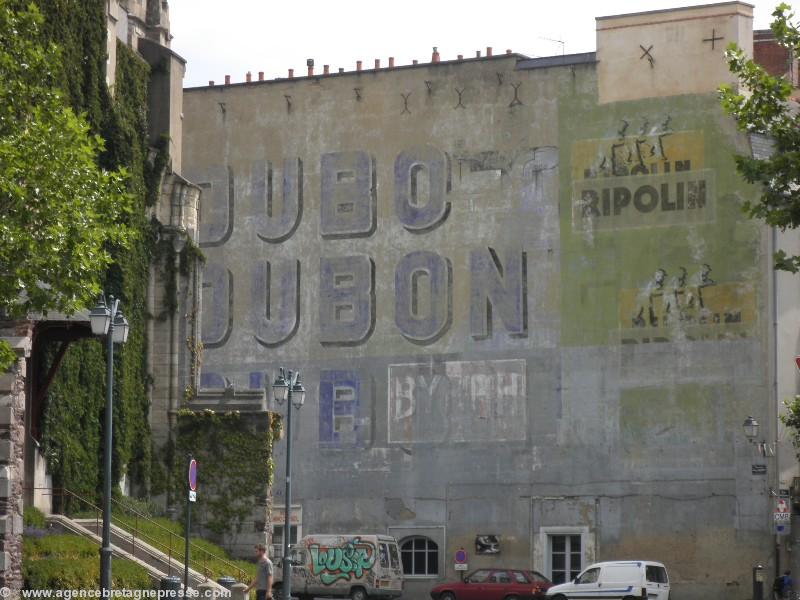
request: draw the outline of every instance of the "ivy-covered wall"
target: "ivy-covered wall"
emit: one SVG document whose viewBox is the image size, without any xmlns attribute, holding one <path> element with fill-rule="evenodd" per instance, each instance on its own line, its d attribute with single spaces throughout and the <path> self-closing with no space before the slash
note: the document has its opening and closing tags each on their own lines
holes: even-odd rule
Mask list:
<svg viewBox="0 0 800 600">
<path fill-rule="evenodd" d="M 200 411 L 180 410 L 178 415 L 174 446 L 167 451 L 171 466 L 172 495 L 175 506 L 182 506 L 186 494 L 188 455 L 192 455 L 198 463 L 198 492 L 195 512 L 201 533 L 209 534 L 230 547 L 233 540 L 250 526 L 265 528 L 267 524 L 268 491 L 273 479 L 274 465 L 272 454 L 273 443 L 281 434 L 281 419 L 273 413 L 242 413 L 235 411 L 220 413 L 209 410 Z"/>
<path fill-rule="evenodd" d="M 148 161 L 147 89 L 150 67 L 124 44 L 118 43 L 115 91 L 112 99 L 105 84 L 106 38 L 106 3 L 101 0 L 39 0 L 38 4 L 45 18 L 45 33 L 61 48 L 63 78 L 62 87 L 76 110 L 84 112 L 94 131 L 104 138 L 106 146 L 100 161 L 107 167 L 124 166 L 130 174 L 130 186 L 137 199 L 136 207 L 127 217 L 128 223 L 140 233 L 131 248 L 115 257 L 115 264 L 106 276 L 105 291 L 121 299 L 121 307 L 131 326 L 127 344 L 115 347 L 115 368 L 113 454 L 113 472 L 116 480 L 126 472 L 135 491 L 147 491 L 149 484 L 152 454 L 148 421 L 147 326 L 146 294 L 153 236 L 145 210 L 158 196 L 159 178 Z M 66 487 L 80 494 L 94 495 L 101 486 L 102 435 L 105 389 L 105 348 L 99 339 L 85 339 L 70 345 L 46 399 L 41 439 L 55 488 Z M 50 357 L 56 352 L 54 347 L 47 350 Z"/>
</svg>

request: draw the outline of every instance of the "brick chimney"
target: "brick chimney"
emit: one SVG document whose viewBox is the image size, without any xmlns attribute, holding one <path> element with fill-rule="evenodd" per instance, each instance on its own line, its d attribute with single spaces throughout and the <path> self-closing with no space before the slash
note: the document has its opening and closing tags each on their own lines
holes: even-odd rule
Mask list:
<svg viewBox="0 0 800 600">
<path fill-rule="evenodd" d="M 259 71 L 258 74 L 258 81 L 264 81 L 264 73 L 263 71 Z"/>
<path fill-rule="evenodd" d="M 225 75 L 225 85 L 230 85 L 231 81 L 231 79 L 230 75 Z"/>
<path fill-rule="evenodd" d="M 491 57 L 492 55 L 492 47 L 486 47 L 486 55 L 487 57 Z"/>
<path fill-rule="evenodd" d="M 394 68 L 395 66 L 395 61 L 394 57 L 389 57 L 388 62 L 389 60 L 389 68 Z"/>
<path fill-rule="evenodd" d="M 433 47 L 433 49 L 431 61 L 432 63 L 436 63 L 440 62 L 440 55 L 437 47 Z"/>
<path fill-rule="evenodd" d="M 250 71 L 249 70 L 246 74 L 246 82 L 250 83 L 252 80 L 252 76 Z"/>
</svg>

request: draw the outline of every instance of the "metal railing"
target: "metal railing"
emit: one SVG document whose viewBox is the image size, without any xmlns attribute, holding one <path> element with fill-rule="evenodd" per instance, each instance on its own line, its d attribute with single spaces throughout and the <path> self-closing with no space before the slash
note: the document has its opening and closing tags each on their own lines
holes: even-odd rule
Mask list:
<svg viewBox="0 0 800 600">
<path fill-rule="evenodd" d="M 151 518 L 112 498 L 112 506 L 111 523 L 128 533 L 130 537 L 117 535 L 131 544 L 129 553 L 136 558 L 137 542 L 143 542 L 167 556 L 168 575 L 173 575 L 173 570 L 179 575 L 183 575 L 182 571 L 185 546 L 185 538 L 158 523 Z M 94 514 L 95 534 L 100 535 L 102 524 L 102 509 L 87 499 L 65 488 L 60 489 L 40 488 L 25 488 L 61 499 L 59 503 L 53 502 L 53 512 L 72 519 L 85 519 L 84 513 Z M 246 571 L 224 559 L 190 542 L 190 552 L 189 567 L 207 580 L 214 575 L 209 564 L 215 564 L 230 570 L 240 582 L 248 583 L 250 579 Z M 145 524 L 162 534 L 168 541 L 154 537 L 139 528 Z M 140 545 L 140 557 L 146 553 Z M 149 553 L 152 559 L 161 560 Z"/>
</svg>

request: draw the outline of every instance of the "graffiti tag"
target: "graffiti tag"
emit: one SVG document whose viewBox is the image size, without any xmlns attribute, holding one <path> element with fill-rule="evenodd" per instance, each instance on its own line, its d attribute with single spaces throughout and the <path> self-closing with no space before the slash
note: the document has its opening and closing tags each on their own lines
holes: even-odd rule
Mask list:
<svg viewBox="0 0 800 600">
<path fill-rule="evenodd" d="M 359 537 L 338 547 L 322 548 L 318 543 L 308 546 L 311 556 L 313 576 L 319 576 L 322 584 L 329 585 L 340 579 L 350 580 L 354 575 L 356 579 L 363 577 L 364 571 L 369 571 L 375 563 L 375 554 L 374 547 L 370 544 L 361 542 Z"/>
</svg>

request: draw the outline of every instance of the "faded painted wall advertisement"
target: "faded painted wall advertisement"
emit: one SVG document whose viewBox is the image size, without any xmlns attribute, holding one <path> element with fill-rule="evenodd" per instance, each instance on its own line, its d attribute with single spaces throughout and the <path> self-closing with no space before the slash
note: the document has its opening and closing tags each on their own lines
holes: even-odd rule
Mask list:
<svg viewBox="0 0 800 600">
<path fill-rule="evenodd" d="M 500 442 L 526 439 L 527 425 L 526 364 L 525 360 L 497 360 L 493 361 L 448 361 L 437 363 L 389 365 L 389 443 L 454 442 Z"/>
<path fill-rule="evenodd" d="M 631 128 L 625 120 L 616 139 L 580 140 L 572 146 L 572 187 L 573 227 L 575 231 L 631 228 L 712 222 L 715 218 L 715 171 L 703 168 L 704 138 L 702 131 L 672 132 L 668 118 L 653 126 L 647 121 L 641 122 L 638 135 L 628 132 Z"/>
<path fill-rule="evenodd" d="M 621 343 L 641 343 L 665 341 L 680 339 L 736 338 L 748 335 L 756 319 L 756 296 L 754 287 L 745 283 L 717 283 L 712 276 L 712 267 L 708 264 L 695 265 L 691 273 L 683 265 L 674 269 L 674 274 L 670 274 L 665 268 L 657 268 L 650 279 L 639 289 L 621 289 L 619 295 L 619 313 Z"/>
</svg>

